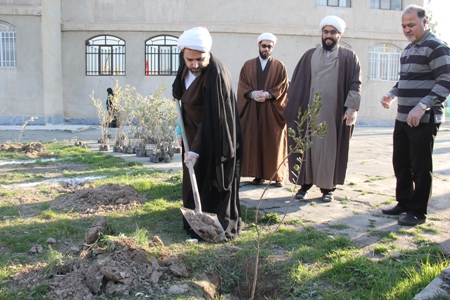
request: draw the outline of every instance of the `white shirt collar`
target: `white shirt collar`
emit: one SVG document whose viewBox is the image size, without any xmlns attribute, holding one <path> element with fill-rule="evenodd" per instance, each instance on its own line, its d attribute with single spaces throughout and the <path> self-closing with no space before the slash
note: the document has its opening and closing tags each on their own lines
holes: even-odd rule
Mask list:
<svg viewBox="0 0 450 300">
<path fill-rule="evenodd" d="M 264 72 L 265 66 L 266 66 L 269 59 L 270 58 L 264 59 L 260 57 L 262 56 L 258 56 L 261 64 L 262 69 Z"/>
</svg>

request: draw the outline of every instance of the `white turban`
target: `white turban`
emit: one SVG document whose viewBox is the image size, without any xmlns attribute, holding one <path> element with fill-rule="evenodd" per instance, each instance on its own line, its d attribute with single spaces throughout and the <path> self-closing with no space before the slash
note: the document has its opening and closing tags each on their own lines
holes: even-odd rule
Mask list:
<svg viewBox="0 0 450 300">
<path fill-rule="evenodd" d="M 200 27 L 197 27 L 184 31 L 182 35 L 179 37 L 177 45 L 180 50 L 186 48 L 203 52 L 210 52 L 212 44 L 212 38 L 209 32 L 206 28 Z"/>
<path fill-rule="evenodd" d="M 327 25 L 335 27 L 338 32 L 342 34 L 344 33 L 346 25 L 344 21 L 340 18 L 336 16 L 326 16 L 328 17 L 324 17 L 320 23 L 319 28 L 321 30 Z"/>
<path fill-rule="evenodd" d="M 272 41 L 274 45 L 276 44 L 277 40 L 276 36 L 271 33 L 269 33 L 265 32 L 267 33 L 263 33 L 258 37 L 257 41 L 258 43 L 262 41 L 263 40 L 267 40 Z"/>
</svg>

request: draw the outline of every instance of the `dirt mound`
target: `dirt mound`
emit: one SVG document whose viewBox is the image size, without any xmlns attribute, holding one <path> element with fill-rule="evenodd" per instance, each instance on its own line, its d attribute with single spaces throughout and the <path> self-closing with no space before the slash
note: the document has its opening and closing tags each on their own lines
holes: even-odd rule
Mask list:
<svg viewBox="0 0 450 300">
<path fill-rule="evenodd" d="M 148 200 L 143 196 L 138 194 L 136 190 L 130 185 L 107 184 L 100 187 L 89 187 L 78 189 L 76 188 L 72 189 L 72 193 L 62 196 L 52 205 L 52 208 L 57 209 L 72 210 L 84 214 L 96 214 L 105 211 L 124 211 L 138 206 L 146 202 Z"/>
<path fill-rule="evenodd" d="M 161 252 L 158 257 L 152 256 L 146 251 L 135 245 L 134 240 L 127 238 L 117 238 L 113 244 L 109 243 L 108 247 L 97 244 L 84 244 L 84 249 L 79 253 L 79 257 L 75 259 L 67 257 L 64 262 L 60 261 L 54 265 L 50 264 L 44 267 L 40 266 L 30 269 L 24 269 L 11 277 L 15 284 L 22 286 L 34 286 L 45 284 L 49 285 L 49 290 L 46 294 L 46 299 L 93 299 L 98 295 L 113 295 L 117 297 L 141 297 L 157 299 L 159 295 L 181 294 L 190 291 L 189 285 L 182 283 L 183 279 L 190 276 L 188 267 L 176 257 Z M 98 218 L 87 232 L 96 227 L 101 227 L 103 231 L 108 225 L 105 218 Z M 152 240 L 162 242 L 156 235 Z"/>
<path fill-rule="evenodd" d="M 46 150 L 43 144 L 39 142 L 32 142 L 30 143 L 5 143 L 1 145 L 0 144 L 0 149 L 1 151 L 12 152 L 19 152 L 31 158 L 36 158 L 40 157 L 47 156 Z"/>
</svg>

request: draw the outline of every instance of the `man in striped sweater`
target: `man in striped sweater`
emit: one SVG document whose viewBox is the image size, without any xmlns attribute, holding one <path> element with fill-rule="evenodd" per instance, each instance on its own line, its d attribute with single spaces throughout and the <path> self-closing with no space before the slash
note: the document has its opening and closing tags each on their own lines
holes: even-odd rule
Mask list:
<svg viewBox="0 0 450 300">
<path fill-rule="evenodd" d="M 428 25 L 428 17 L 424 8 L 414 5 L 410 5 L 403 11 L 402 20 L 403 33 L 410 43 L 401 54 L 400 63 L 400 78 L 394 87 L 381 99 L 381 103 L 384 108 L 390 108 L 394 98 L 398 97 L 398 107 L 393 136 L 393 162 L 394 172 L 397 180 L 396 189 L 396 195 L 397 205 L 390 209 L 382 209 L 383 213 L 389 215 L 399 215 L 403 213 L 408 214 L 397 222 L 401 225 L 412 226 L 424 223 L 426 219 L 428 204 L 431 198 L 432 190 L 432 172 L 433 168 L 432 155 L 434 140 L 440 125 L 444 118 L 444 107 L 443 103 L 449 94 L 450 86 L 450 54 L 449 47 L 431 32 Z"/>
</svg>

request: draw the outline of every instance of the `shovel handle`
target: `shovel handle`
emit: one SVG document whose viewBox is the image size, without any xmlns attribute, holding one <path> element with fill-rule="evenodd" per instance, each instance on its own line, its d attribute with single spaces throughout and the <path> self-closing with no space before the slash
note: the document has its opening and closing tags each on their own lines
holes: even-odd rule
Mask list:
<svg viewBox="0 0 450 300">
<path fill-rule="evenodd" d="M 201 213 L 202 211 L 202 207 L 201 205 L 199 192 L 194 169 L 191 161 L 188 161 L 188 167 L 193 194 L 195 206 L 195 210 L 193 210 L 197 213 Z M 189 147 L 185 130 L 180 104 L 180 100 L 176 99 L 176 106 L 179 122 L 180 127 L 182 135 L 183 145 L 185 152 L 189 152 Z"/>
</svg>

